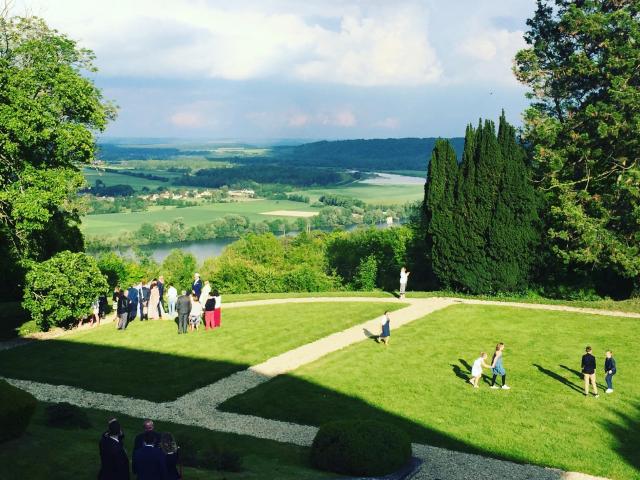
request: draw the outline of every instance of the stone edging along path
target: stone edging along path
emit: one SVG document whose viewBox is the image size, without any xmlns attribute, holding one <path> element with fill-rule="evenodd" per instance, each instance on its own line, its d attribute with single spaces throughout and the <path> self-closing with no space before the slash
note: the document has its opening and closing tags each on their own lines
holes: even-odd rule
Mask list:
<svg viewBox="0 0 640 480">
<path fill-rule="evenodd" d="M 12 379 L 5 379 L 10 383 L 31 393 L 39 400 L 50 402 L 66 402 L 80 406 L 105 410 L 142 418 L 148 417 L 170 422 L 306 446 L 310 445 L 317 431 L 316 427 L 220 411 L 216 407 L 225 401 L 263 383 L 276 376 L 286 373 L 349 345 L 365 340 L 369 331 L 377 332 L 379 328 L 378 317 L 273 357 L 268 360 L 189 393 L 173 401 L 160 403 L 110 394 L 88 391 L 75 387 Z M 524 465 L 423 445 L 413 444 L 414 455 L 425 460 L 415 479 L 460 478 L 489 479 L 498 478 L 523 479 L 534 479 L 596 480 L 593 476 L 530 465 Z M 455 304 L 489 305 L 640 318 L 640 314 L 551 305 L 474 300 L 454 298 L 433 297 L 431 298 L 402 300 L 409 305 L 393 312 L 393 328 L 398 328 L 431 313 Z M 305 297 L 301 298 L 258 300 L 225 304 L 225 308 L 292 303 L 335 302 L 390 302 L 390 297 Z M 6 345 L 4 349 L 24 345 L 26 341 Z"/>
</svg>

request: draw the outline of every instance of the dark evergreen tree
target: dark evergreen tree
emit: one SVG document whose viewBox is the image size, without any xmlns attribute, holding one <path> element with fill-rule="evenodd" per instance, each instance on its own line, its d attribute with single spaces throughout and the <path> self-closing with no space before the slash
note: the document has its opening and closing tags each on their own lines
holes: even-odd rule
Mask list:
<svg viewBox="0 0 640 480">
<path fill-rule="evenodd" d="M 517 139 L 515 130 L 502 115 L 497 136 L 494 123 L 490 121 L 480 122 L 477 128 L 467 127 L 462 162 L 459 168 L 454 153 L 445 142 L 436 145 L 433 152 L 423 206 L 423 231 L 426 238 L 425 249 L 435 277 L 439 286 L 475 293 L 522 290 L 528 286 L 533 265 L 537 257 L 540 236 L 537 199 L 532 183 L 524 149 Z"/>
<path fill-rule="evenodd" d="M 429 165 L 423 205 L 423 216 L 425 239 L 425 254 L 431 265 L 431 274 L 430 283 L 437 279 L 447 280 L 446 274 L 455 260 L 453 256 L 457 250 L 452 246 L 455 242 L 454 233 L 454 212 L 455 194 L 458 171 L 458 165 L 456 152 L 448 140 L 438 139 L 433 150 Z"/>
</svg>

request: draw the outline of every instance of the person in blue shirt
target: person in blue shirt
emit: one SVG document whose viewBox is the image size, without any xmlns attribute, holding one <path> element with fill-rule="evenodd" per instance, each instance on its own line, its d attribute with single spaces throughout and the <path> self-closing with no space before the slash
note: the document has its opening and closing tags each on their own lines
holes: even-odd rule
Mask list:
<svg viewBox="0 0 640 480">
<path fill-rule="evenodd" d="M 605 367 L 604 365 L 605 371 L 605 379 L 607 386 L 606 394 L 613 393 L 613 385 L 612 381 L 613 377 L 616 373 L 617 369 L 616 368 L 616 362 L 613 356 L 613 352 L 609 350 L 606 352 Z"/>
</svg>

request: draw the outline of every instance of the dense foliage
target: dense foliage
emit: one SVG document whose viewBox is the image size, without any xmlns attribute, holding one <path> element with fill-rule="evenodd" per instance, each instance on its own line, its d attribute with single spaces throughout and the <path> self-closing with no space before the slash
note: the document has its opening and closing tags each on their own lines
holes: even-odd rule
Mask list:
<svg viewBox="0 0 640 480">
<path fill-rule="evenodd" d="M 477 128 L 468 126 L 461 165 L 457 163 L 453 149 L 445 140 L 437 143 L 430 162 L 423 207 L 423 230 L 426 246 L 425 260 L 431 263 L 433 275 L 439 286 L 475 293 L 488 293 L 523 290 L 529 286 L 535 262 L 538 257 L 539 231 L 538 202 L 523 148 L 517 141 L 514 129 L 502 115 L 497 136 L 493 122 L 480 123 Z"/>
<path fill-rule="evenodd" d="M 83 253 L 74 253 L 64 250 L 45 261 L 33 264 L 26 277 L 23 305 L 41 329 L 46 331 L 53 326 L 68 327 L 91 311 L 91 304 L 102 294 L 106 294 L 109 287 L 96 262 L 93 258 Z"/>
<path fill-rule="evenodd" d="M 369 476 L 381 476 L 395 472 L 408 463 L 411 457 L 411 441 L 407 434 L 393 425 L 374 421 L 358 420 L 356 421 L 337 421 L 321 426 L 313 442 L 311 449 L 311 462 L 316 468 L 346 475 Z"/>
<path fill-rule="evenodd" d="M 538 0 L 536 13 L 528 22 L 529 29 L 524 36 L 528 46 L 517 54 L 515 72 L 518 79 L 530 88 L 529 97 L 533 102 L 525 113 L 524 135 L 527 142 L 532 145 L 536 180 L 546 200 L 545 226 L 548 237 L 548 250 L 554 255 L 547 260 L 547 270 L 561 274 L 561 280 L 586 278 L 590 283 L 601 287 L 608 282 L 611 291 L 630 290 L 632 279 L 640 278 L 640 109 L 640 3 L 632 0 L 586 0 L 578 2 L 566 0 Z"/>
<path fill-rule="evenodd" d="M 58 251 L 66 249 L 82 250 L 82 238 L 77 227 L 80 213 L 75 194 L 84 181 L 77 165 L 91 163 L 94 157 L 94 131 L 102 131 L 114 113 L 113 107 L 103 101 L 100 91 L 83 73 L 95 71 L 92 52 L 78 47 L 74 41 L 50 28 L 39 18 L 0 17 L 0 267 L 6 274 L 0 288 L 2 294 L 16 295 L 29 260 L 45 260 Z"/>
<path fill-rule="evenodd" d="M 30 394 L 9 384 L 5 380 L 0 380 L 0 443 L 9 440 L 20 437 L 26 429 L 35 411 L 37 404 L 36 399 Z"/>
<path fill-rule="evenodd" d="M 339 285 L 338 279 L 329 272 L 325 256 L 325 234 L 319 233 L 307 234 L 303 233 L 292 239 L 279 239 L 271 234 L 256 235 L 250 234 L 229 246 L 220 257 L 206 260 L 200 272 L 203 278 L 210 280 L 216 287 L 225 292 L 234 293 L 265 292 L 328 291 L 335 290 Z"/>
<path fill-rule="evenodd" d="M 331 169 L 308 167 L 298 167 L 274 165 L 263 165 L 260 169 L 253 166 L 238 166 L 224 169 L 216 168 L 198 170 L 194 175 L 186 174 L 174 180 L 175 184 L 201 187 L 218 188 L 223 186 L 250 187 L 252 182 L 271 184 L 284 184 L 302 187 L 335 185 L 355 180 L 354 174 Z"/>
</svg>

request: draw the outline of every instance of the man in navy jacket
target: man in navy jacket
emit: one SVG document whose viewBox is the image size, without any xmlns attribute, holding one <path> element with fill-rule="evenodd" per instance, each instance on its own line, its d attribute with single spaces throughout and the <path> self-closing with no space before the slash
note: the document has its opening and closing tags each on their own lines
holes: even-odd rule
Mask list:
<svg viewBox="0 0 640 480">
<path fill-rule="evenodd" d="M 133 456 L 133 472 L 137 477 L 138 480 L 168 480 L 168 474 L 165 457 L 161 449 L 154 446 L 155 437 L 152 431 L 145 432 L 144 442 L 142 447 L 134 451 Z"/>
</svg>

